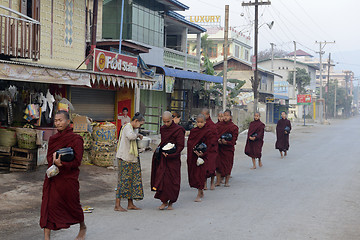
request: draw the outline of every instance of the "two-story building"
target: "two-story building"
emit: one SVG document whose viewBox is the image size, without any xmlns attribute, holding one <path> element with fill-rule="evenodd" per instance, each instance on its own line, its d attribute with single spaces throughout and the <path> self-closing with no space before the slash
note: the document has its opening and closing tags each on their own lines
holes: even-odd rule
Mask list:
<svg viewBox="0 0 360 240">
<path fill-rule="evenodd" d="M 118 51 L 118 45 L 121 34 L 123 41 L 147 48 L 148 52 L 139 53 L 140 68 L 142 74 L 152 72 L 151 76 L 156 79 L 156 83 L 151 90 L 141 89 L 139 101 L 140 111 L 144 113 L 147 120 L 146 128 L 157 130 L 159 129 L 160 118 L 161 112 L 168 110 L 181 112 L 184 120 L 189 118 L 191 114 L 192 97 L 194 81 L 197 82 L 201 81 L 222 82 L 222 78 L 218 77 L 205 75 L 200 73 L 200 50 L 201 34 L 207 30 L 202 27 L 189 21 L 183 16 L 176 12 L 183 12 L 189 7 L 176 0 L 141 0 L 125 1 L 122 9 L 122 0 L 111 0 L 103 2 L 102 10 L 102 39 L 97 41 L 97 45 L 107 42 L 112 42 L 111 50 Z M 188 34 L 195 34 L 197 37 L 198 47 L 195 55 L 188 54 Z M 122 11 L 124 13 L 122 18 L 121 16 Z"/>
<path fill-rule="evenodd" d="M 242 106 L 252 113 L 253 110 L 253 105 L 254 97 L 252 87 L 251 78 L 253 78 L 254 73 L 251 62 L 245 61 L 232 56 L 228 58 L 228 68 L 233 70 L 230 70 L 227 75 L 229 79 L 236 79 L 245 81 L 242 91 L 238 97 Z M 266 69 L 262 67 L 258 67 L 259 76 L 260 80 L 258 89 L 259 93 L 258 106 L 262 121 L 269 123 L 273 123 L 274 121 L 274 77 L 281 78 L 281 76 Z M 219 72 L 223 70 L 223 61 L 219 61 L 221 62 L 214 63 L 214 69 Z"/>
</svg>

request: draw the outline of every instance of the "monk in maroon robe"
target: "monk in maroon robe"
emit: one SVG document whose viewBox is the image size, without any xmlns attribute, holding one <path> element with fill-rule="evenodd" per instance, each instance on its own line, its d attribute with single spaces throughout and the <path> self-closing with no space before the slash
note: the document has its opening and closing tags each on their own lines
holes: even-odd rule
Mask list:
<svg viewBox="0 0 360 240">
<path fill-rule="evenodd" d="M 260 113 L 255 113 L 254 116 L 254 121 L 251 122 L 249 126 L 246 145 L 245 148 L 245 154 L 252 158 L 253 167 L 250 169 L 256 169 L 256 159 L 258 159 L 258 163 L 259 167 L 262 167 L 262 163 L 261 159 L 262 155 L 262 150 L 264 134 L 265 124 L 261 122 L 260 117 Z"/>
<path fill-rule="evenodd" d="M 166 110 L 162 116 L 164 125 L 160 129 L 161 138 L 160 149 L 168 143 L 173 143 L 176 147 L 176 152 L 172 154 L 168 154 L 163 152 L 158 155 L 157 152 L 154 153 L 152 161 L 151 178 L 151 189 L 156 192 L 154 197 L 161 200 L 163 204 L 158 208 L 163 211 L 166 207 L 169 211 L 173 209 L 172 205 L 177 201 L 180 189 L 181 177 L 181 153 L 184 147 L 185 137 L 185 129 L 173 122 L 172 114 Z"/>
<path fill-rule="evenodd" d="M 201 198 L 204 196 L 204 192 L 203 192 L 205 184 L 209 161 L 209 157 L 213 152 L 213 147 L 212 143 L 216 136 L 207 125 L 206 118 L 203 114 L 199 114 L 196 119 L 197 127 L 191 130 L 190 133 L 187 144 L 187 156 L 188 174 L 189 186 L 198 189 L 198 194 L 194 202 L 201 202 Z M 207 147 L 207 151 L 199 151 L 195 150 L 196 145 L 201 143 L 205 143 Z"/>
<path fill-rule="evenodd" d="M 210 141 L 211 146 L 208 150 L 207 165 L 206 163 L 207 167 L 206 178 L 211 178 L 211 181 L 210 190 L 214 190 L 215 188 L 215 184 L 214 180 L 216 175 L 216 163 L 218 155 L 218 153 L 217 130 L 216 125 L 212 120 L 210 116 L 210 112 L 209 109 L 204 108 L 202 111 L 202 116 L 203 114 L 206 118 L 206 123 L 205 127 L 210 129 L 210 130 L 213 134 L 213 138 L 211 142 Z M 207 190 L 207 180 L 205 183 L 204 190 Z"/>
<path fill-rule="evenodd" d="M 278 121 L 276 129 L 277 140 L 275 145 L 276 149 L 278 149 L 281 155 L 281 159 L 284 156 L 287 156 L 287 152 L 289 148 L 289 135 L 291 128 L 291 122 L 288 120 L 285 112 L 282 112 L 281 115 L 282 118 Z M 289 130 L 287 132 L 285 129 L 287 126 Z M 284 151 L 284 155 L 283 154 Z"/>
<path fill-rule="evenodd" d="M 229 184 L 230 175 L 233 167 L 235 147 L 238 136 L 239 129 L 232 121 L 231 110 L 226 109 L 224 113 L 223 120 L 224 121 L 217 123 L 218 145 L 217 172 L 216 174 L 217 176 L 216 186 L 220 186 L 221 181 L 221 177 L 225 177 L 225 186 L 227 187 L 231 186 Z M 229 133 L 232 135 L 232 139 L 229 142 L 221 138 L 225 133 Z"/>
<path fill-rule="evenodd" d="M 83 210 L 80 204 L 79 181 L 78 182 L 79 172 L 79 166 L 80 166 L 83 154 L 83 138 L 77 134 L 75 134 L 69 126 L 70 122 L 68 113 L 64 111 L 59 111 L 55 116 L 54 122 L 58 132 L 58 133 L 49 138 L 48 152 L 47 154 L 48 168 L 54 164 L 60 169 L 58 175 L 49 178 L 45 175 L 41 208 L 40 227 L 44 228 L 45 240 L 50 239 L 50 234 L 51 230 L 57 230 L 67 228 L 74 224 L 80 223 L 80 230 L 76 239 L 85 239 L 86 227 L 84 220 Z M 74 160 L 70 162 L 62 162 L 59 156 L 57 159 L 55 151 L 67 147 L 71 147 L 74 151 Z"/>
</svg>

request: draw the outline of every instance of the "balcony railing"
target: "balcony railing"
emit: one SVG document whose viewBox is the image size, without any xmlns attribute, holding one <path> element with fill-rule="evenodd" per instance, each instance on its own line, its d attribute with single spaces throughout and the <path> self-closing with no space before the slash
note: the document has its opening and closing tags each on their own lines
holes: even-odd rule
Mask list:
<svg viewBox="0 0 360 240">
<path fill-rule="evenodd" d="M 41 24 L 24 19 L 14 17 L 0 14 L 0 54 L 6 55 L 12 57 L 16 57 L 37 60 L 40 58 L 40 25 Z"/>
<path fill-rule="evenodd" d="M 196 56 L 190 55 L 182 52 L 167 48 L 165 48 L 164 51 L 164 61 L 165 65 L 169 65 L 174 67 L 179 68 L 186 70 L 196 71 L 199 72 L 200 70 L 200 58 Z"/>
</svg>

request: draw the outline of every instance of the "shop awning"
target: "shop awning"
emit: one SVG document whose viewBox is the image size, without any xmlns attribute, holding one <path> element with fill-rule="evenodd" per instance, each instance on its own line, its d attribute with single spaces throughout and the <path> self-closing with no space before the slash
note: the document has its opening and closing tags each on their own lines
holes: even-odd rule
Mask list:
<svg viewBox="0 0 360 240">
<path fill-rule="evenodd" d="M 114 74 L 99 73 L 95 72 L 90 74 L 90 81 L 92 85 L 97 84 L 101 82 L 106 86 L 123 87 L 125 86 L 134 88 L 135 86 L 140 87 L 143 89 L 151 89 L 152 86 L 156 81 L 152 79 L 133 77 L 127 76 L 113 75 Z"/>
<path fill-rule="evenodd" d="M 218 83 L 223 83 L 223 78 L 219 76 L 216 76 L 199 73 L 176 69 L 165 67 L 156 66 L 161 68 L 164 70 L 165 76 L 170 76 L 178 78 L 187 79 L 204 81 Z"/>
<path fill-rule="evenodd" d="M 280 99 L 289 100 L 289 97 L 287 96 L 275 94 L 274 97 L 276 99 Z"/>
<path fill-rule="evenodd" d="M 75 70 L 29 63 L 0 60 L 0 80 L 31 82 L 54 84 L 58 84 L 80 86 L 86 86 L 91 87 L 93 84 L 97 84 L 101 82 L 106 86 L 122 87 L 125 86 L 132 87 L 137 86 L 146 89 L 150 89 L 155 82 L 153 79 L 149 79 L 141 78 L 100 73 L 87 70 Z"/>
<path fill-rule="evenodd" d="M 34 82 L 41 83 L 62 84 L 69 85 L 90 86 L 90 75 L 88 72 L 80 70 L 73 70 L 42 65 L 29 63 L 8 61 L 0 60 L 0 79 L 3 80 L 15 81 Z"/>
</svg>

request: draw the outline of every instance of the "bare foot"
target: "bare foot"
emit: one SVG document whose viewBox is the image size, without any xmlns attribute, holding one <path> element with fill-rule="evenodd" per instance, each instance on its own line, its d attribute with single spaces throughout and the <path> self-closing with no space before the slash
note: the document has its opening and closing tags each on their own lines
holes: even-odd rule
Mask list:
<svg viewBox="0 0 360 240">
<path fill-rule="evenodd" d="M 134 205 L 130 206 L 128 206 L 127 209 L 130 210 L 142 210 L 142 209 L 137 207 Z"/>
<path fill-rule="evenodd" d="M 202 200 L 198 195 L 194 201 L 197 202 L 201 202 Z"/>
<path fill-rule="evenodd" d="M 230 184 L 229 183 L 225 183 L 224 187 L 225 186 L 226 187 L 230 187 Z"/>
<path fill-rule="evenodd" d="M 120 206 L 117 207 L 116 208 L 115 206 L 114 211 L 126 212 L 128 211 Z"/>
<path fill-rule="evenodd" d="M 210 190 L 215 190 L 215 184 L 212 184 L 210 188 Z"/>
<path fill-rule="evenodd" d="M 84 225 L 85 226 L 81 226 L 77 237 L 76 236 L 75 240 L 85 240 L 86 232 L 86 226 Z"/>
<path fill-rule="evenodd" d="M 171 202 L 168 206 L 167 210 L 174 210 L 173 206 L 172 208 L 172 204 Z"/>
<path fill-rule="evenodd" d="M 204 190 L 208 190 L 207 185 L 206 187 L 205 185 Z"/>
<path fill-rule="evenodd" d="M 257 167 L 253 167 L 249 169 L 254 170 L 257 169 L 255 168 Z"/>
<path fill-rule="evenodd" d="M 259 167 L 262 167 L 263 165 L 261 160 L 259 160 Z"/>
<path fill-rule="evenodd" d="M 162 204 L 159 208 L 159 210 L 164 210 L 167 206 L 168 208 L 168 204 L 166 203 L 162 203 Z"/>
<path fill-rule="evenodd" d="M 284 155 L 285 156 L 287 156 L 287 152 L 285 150 Z"/>
<path fill-rule="evenodd" d="M 216 183 L 215 186 L 216 187 L 218 187 L 222 185 L 220 183 Z"/>
</svg>

